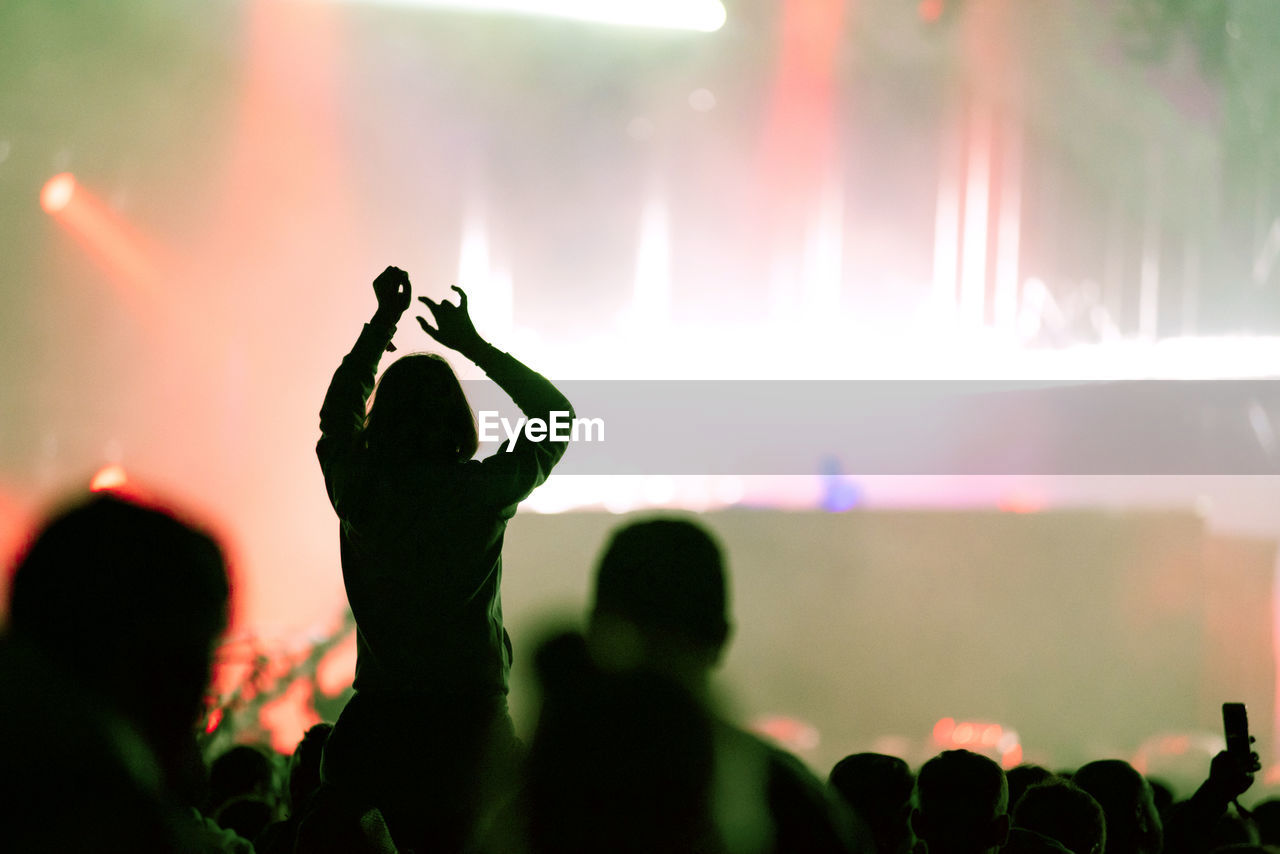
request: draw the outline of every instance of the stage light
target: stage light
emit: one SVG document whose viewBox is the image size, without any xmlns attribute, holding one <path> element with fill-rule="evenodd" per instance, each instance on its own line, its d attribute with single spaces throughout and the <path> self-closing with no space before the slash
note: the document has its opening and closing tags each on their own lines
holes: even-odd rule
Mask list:
<svg viewBox="0 0 1280 854">
<path fill-rule="evenodd" d="M 1021 745 L 1016 744 L 1001 755 L 1001 765 L 1006 771 L 1017 767 L 1023 761 L 1023 750 Z"/>
<path fill-rule="evenodd" d="M 821 742 L 819 730 L 812 724 L 794 717 L 783 715 L 761 717 L 751 724 L 750 729 L 757 734 L 773 740 L 785 748 L 794 752 L 802 752 L 816 748 Z"/>
<path fill-rule="evenodd" d="M 90 491 L 97 492 L 116 490 L 126 485 L 128 481 L 126 473 L 122 466 L 114 463 L 101 468 L 93 477 L 90 483 Z"/>
<path fill-rule="evenodd" d="M 361 0 L 370 2 L 427 8 L 447 8 L 479 12 L 505 12 L 568 18 L 614 25 L 710 32 L 718 30 L 725 24 L 726 14 L 723 4 L 717 0 Z"/>
<path fill-rule="evenodd" d="M 997 500 L 997 508 L 1003 512 L 1017 514 L 1032 514 L 1040 512 L 1046 509 L 1047 501 L 1035 495 L 1023 493 L 1015 493 Z"/>
<path fill-rule="evenodd" d="M 666 205 L 660 199 L 652 199 L 644 207 L 641 216 L 633 296 L 630 308 L 632 321 L 650 330 L 656 325 L 665 326 L 669 324 L 671 303 L 670 236 L 669 218 Z"/>
<path fill-rule="evenodd" d="M 207 735 L 212 735 L 218 728 L 222 722 L 224 715 L 224 710 L 221 708 L 215 708 L 209 713 L 207 721 L 205 725 L 204 730 Z"/>
<path fill-rule="evenodd" d="M 45 183 L 40 195 L 41 206 L 103 269 L 118 287 L 118 295 L 137 311 L 143 308 L 138 298 L 157 294 L 160 285 L 160 267 L 167 262 L 165 253 L 95 193 L 90 186 L 82 184 L 70 173 L 64 172 L 54 176 Z"/>
<path fill-rule="evenodd" d="M 65 209 L 71 200 L 76 188 L 75 177 L 70 173 L 65 172 L 54 176 L 46 182 L 41 192 L 40 199 L 43 210 L 50 215 L 56 214 Z"/>
</svg>

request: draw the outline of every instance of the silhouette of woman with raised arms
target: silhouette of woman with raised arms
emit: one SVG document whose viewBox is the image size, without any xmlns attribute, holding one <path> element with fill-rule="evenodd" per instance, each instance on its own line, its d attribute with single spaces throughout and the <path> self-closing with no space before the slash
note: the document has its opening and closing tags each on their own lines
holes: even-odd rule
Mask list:
<svg viewBox="0 0 1280 854">
<path fill-rule="evenodd" d="M 334 375 L 321 410 L 321 438 L 316 448 L 330 500 L 340 520 L 341 560 L 345 587 L 357 626 L 356 693 L 341 714 L 325 751 L 322 774 L 326 783 L 345 797 L 381 807 L 398 845 L 420 849 L 460 847 L 482 799 L 515 746 L 506 701 L 512 645 L 503 624 L 500 590 L 504 531 L 518 504 L 543 482 L 565 451 L 567 442 L 531 441 L 527 436 L 481 461 L 473 460 L 478 444 L 475 419 L 457 377 L 444 359 L 434 354 L 409 354 L 389 365 L 374 390 L 376 368 L 411 300 L 411 284 L 405 271 L 390 266 L 372 283 L 379 307 Z M 505 391 L 528 418 L 549 419 L 552 412 L 572 413 L 572 406 L 549 381 L 481 338 L 468 315 L 466 294 L 458 287 L 459 304 L 422 298 L 436 324 L 417 318 L 425 333 L 471 360 Z"/>
</svg>

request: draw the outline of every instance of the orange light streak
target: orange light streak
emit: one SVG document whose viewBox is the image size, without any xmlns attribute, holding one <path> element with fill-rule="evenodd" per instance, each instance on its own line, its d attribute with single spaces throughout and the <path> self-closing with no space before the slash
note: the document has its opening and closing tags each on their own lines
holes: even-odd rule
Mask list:
<svg viewBox="0 0 1280 854">
<path fill-rule="evenodd" d="M 109 276 L 116 285 L 120 296 L 134 308 L 138 308 L 138 296 L 145 295 L 154 296 L 159 293 L 161 252 L 133 226 L 69 173 L 62 173 L 51 178 L 42 189 L 40 201 L 43 209 L 77 241 L 85 251 Z"/>
</svg>

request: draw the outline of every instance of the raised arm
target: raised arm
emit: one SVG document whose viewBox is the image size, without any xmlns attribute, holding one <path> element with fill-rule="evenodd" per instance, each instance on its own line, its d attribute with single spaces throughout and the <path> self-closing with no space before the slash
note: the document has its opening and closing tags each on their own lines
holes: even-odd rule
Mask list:
<svg viewBox="0 0 1280 854">
<path fill-rule="evenodd" d="M 1190 798 L 1171 807 L 1165 819 L 1163 851 L 1173 854 L 1208 854 L 1215 846 L 1213 835 L 1218 823 L 1227 812 L 1228 806 L 1251 787 L 1256 772 L 1260 770 L 1259 755 L 1251 751 L 1247 757 L 1224 749 L 1213 757 L 1208 778 Z"/>
<path fill-rule="evenodd" d="M 400 318 L 410 302 L 410 284 L 406 272 L 389 266 L 374 280 L 373 287 L 378 300 L 378 308 L 369 322 L 365 324 L 353 348 L 344 358 L 332 378 L 320 411 L 321 437 L 317 444 L 317 452 L 331 502 L 341 515 L 340 504 L 347 495 L 359 473 L 359 441 L 364 422 L 366 402 L 373 390 L 378 363 L 382 353 L 391 348 L 390 342 Z"/>
<path fill-rule="evenodd" d="M 548 379 L 484 340 L 475 329 L 469 317 L 466 294 L 455 285 L 459 298 L 458 306 L 446 301 L 437 303 L 425 297 L 418 298 L 428 307 L 437 324 L 434 328 L 422 317 L 417 318 L 425 332 L 438 342 L 455 350 L 475 363 L 509 396 L 528 419 L 538 418 L 549 424 L 553 413 L 564 413 L 564 417 L 573 420 L 573 406 Z M 483 461 L 485 487 L 496 504 L 513 505 L 526 497 L 545 480 L 567 448 L 568 441 L 552 441 L 550 435 L 536 442 L 522 436 L 508 452 L 506 448 Z"/>
</svg>

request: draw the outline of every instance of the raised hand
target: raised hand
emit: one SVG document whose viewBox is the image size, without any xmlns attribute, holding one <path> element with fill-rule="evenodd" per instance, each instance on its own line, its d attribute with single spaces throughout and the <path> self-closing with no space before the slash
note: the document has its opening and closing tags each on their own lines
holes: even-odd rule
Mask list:
<svg viewBox="0 0 1280 854">
<path fill-rule="evenodd" d="M 1249 789 L 1254 780 L 1254 775 L 1261 767 L 1259 755 L 1252 751 L 1247 758 L 1225 750 L 1214 756 L 1211 762 L 1209 780 L 1226 799 L 1235 798 Z M 1251 742 L 1256 740 L 1250 737 Z"/>
<path fill-rule="evenodd" d="M 425 304 L 431 313 L 437 325 L 433 328 L 422 315 L 417 318 L 424 331 L 439 343 L 465 354 L 475 348 L 482 340 L 469 317 L 467 296 L 463 290 L 456 285 L 451 288 L 459 295 L 460 302 L 456 306 L 447 301 L 435 302 L 426 297 L 419 297 L 419 301 Z"/>
<path fill-rule="evenodd" d="M 411 303 L 411 286 L 407 272 L 393 266 L 389 266 L 373 280 L 373 287 L 378 304 L 377 315 L 394 325 Z"/>
</svg>

